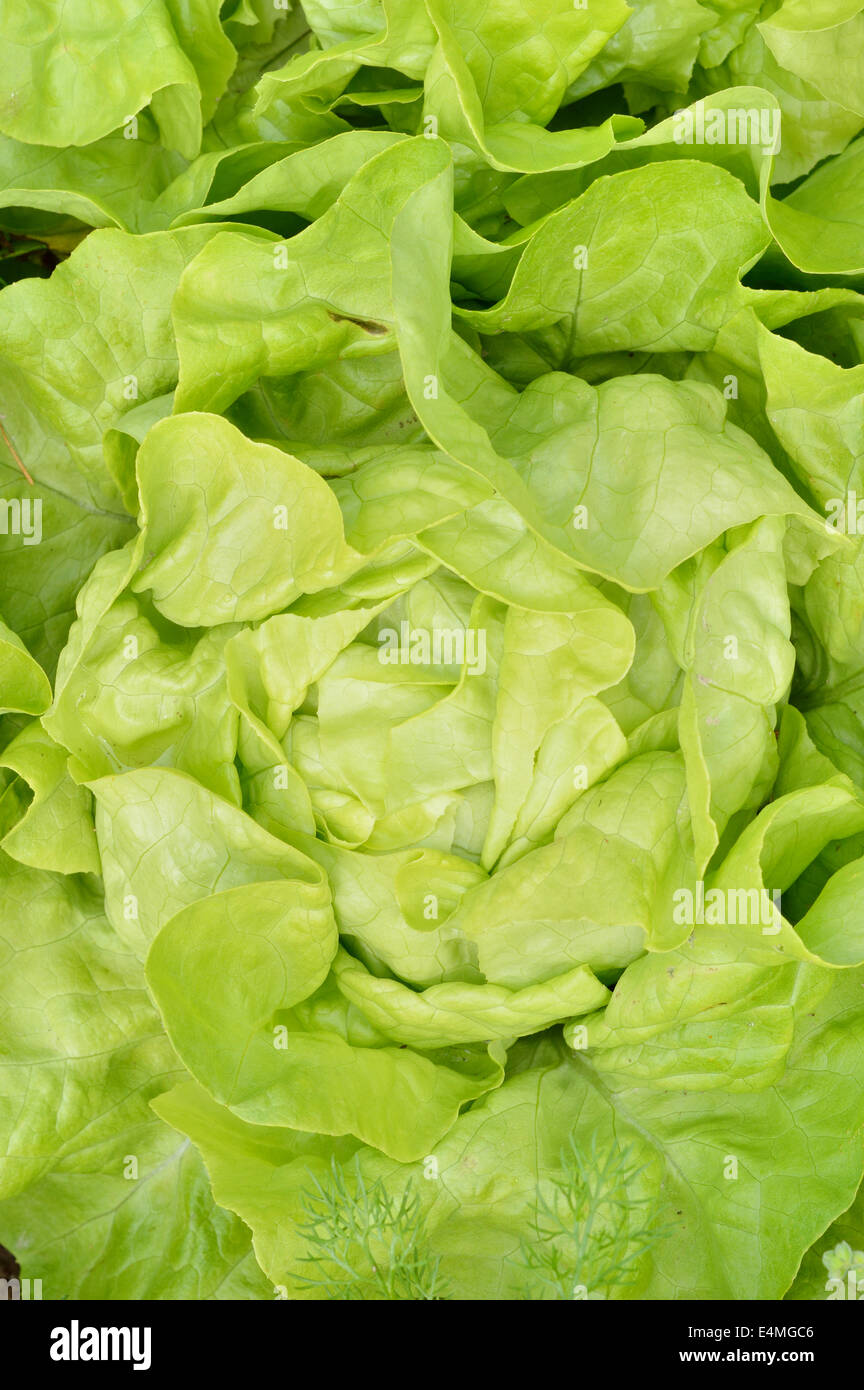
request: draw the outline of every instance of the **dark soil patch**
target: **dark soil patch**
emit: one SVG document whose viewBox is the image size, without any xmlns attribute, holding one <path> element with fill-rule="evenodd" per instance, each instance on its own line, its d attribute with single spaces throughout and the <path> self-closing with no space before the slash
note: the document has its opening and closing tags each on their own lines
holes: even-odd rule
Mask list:
<svg viewBox="0 0 864 1390">
<path fill-rule="evenodd" d="M 14 1256 L 4 1247 L 0 1244 L 0 1278 L 7 1279 L 18 1278 L 20 1275 L 20 1268 Z M 6 1296 L 7 1302 L 11 1297 L 11 1290 L 7 1290 Z"/>
</svg>

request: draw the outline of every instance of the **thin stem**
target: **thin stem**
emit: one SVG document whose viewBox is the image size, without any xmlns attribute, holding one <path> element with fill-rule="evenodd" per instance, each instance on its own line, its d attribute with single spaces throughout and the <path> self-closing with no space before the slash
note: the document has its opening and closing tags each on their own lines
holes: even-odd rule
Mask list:
<svg viewBox="0 0 864 1390">
<path fill-rule="evenodd" d="M 0 432 L 7 447 L 29 485 L 34 487 L 34 480 L 23 462 L 8 433 L 3 423 L 5 416 L 0 415 Z"/>
</svg>

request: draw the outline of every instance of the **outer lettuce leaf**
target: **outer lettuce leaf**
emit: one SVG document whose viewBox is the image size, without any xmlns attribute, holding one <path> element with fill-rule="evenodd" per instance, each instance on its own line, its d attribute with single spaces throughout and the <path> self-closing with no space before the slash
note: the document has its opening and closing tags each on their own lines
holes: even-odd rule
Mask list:
<svg viewBox="0 0 864 1390">
<path fill-rule="evenodd" d="M 104 0 L 95 8 L 51 3 L 37 16 L 8 13 L 1 29 L 8 60 L 0 103 L 0 130 L 28 143 L 86 145 L 112 132 L 150 103 L 165 143 L 192 158 L 198 151 L 203 121 L 209 118 L 235 63 L 235 52 L 219 25 L 219 0 L 161 0 L 156 6 L 139 0 Z"/>
<path fill-rule="evenodd" d="M 633 1046 L 619 1049 L 619 1029 L 611 1029 L 606 1044 L 564 1056 L 548 1043 L 529 1053 L 501 1088 L 476 1103 L 421 1165 L 396 1167 L 366 1148 L 358 1154 L 366 1181 L 380 1176 L 395 1195 L 411 1181 L 422 1202 L 431 1243 L 455 1297 L 479 1299 L 537 1297 L 520 1259 L 520 1241 L 531 1240 L 537 1195 L 560 1178 L 561 1150 L 568 1138 L 632 1144 L 645 1168 L 630 1198 L 659 1197 L 668 1228 L 624 1296 L 728 1299 L 781 1297 L 792 1281 L 803 1250 L 853 1198 L 862 1168 L 860 1141 L 852 1137 L 864 1104 L 860 1075 L 860 1032 L 852 1023 L 861 1013 L 860 971 L 829 986 L 823 976 L 809 975 L 796 986 L 791 965 L 782 984 L 771 967 L 760 972 L 769 994 L 759 1001 L 761 1036 L 752 1053 L 749 1086 L 726 1088 L 727 1048 L 720 1042 L 710 1064 L 703 1058 L 706 1023 L 695 1025 L 689 1052 L 700 1074 L 689 1077 L 686 1091 L 663 1076 L 669 1056 L 660 1035 L 655 1048 L 642 1043 L 643 1075 L 633 1078 L 628 1065 Z M 311 1173 L 323 1178 L 331 1155 L 349 1156 L 301 1134 L 278 1139 L 270 1130 L 242 1125 L 188 1085 L 154 1102 L 160 1114 L 201 1146 L 218 1199 L 250 1223 L 259 1260 L 270 1277 L 296 1297 L 311 1296 L 298 1281 L 308 1249 L 296 1229 Z M 695 947 L 683 957 L 684 978 L 673 985 L 696 1011 L 700 1001 L 720 1010 L 716 1025 L 730 1037 L 746 1025 L 746 1009 L 724 1024 L 716 993 L 718 969 L 745 983 L 735 957 L 725 967 L 723 944 L 710 934 L 705 946 Z M 791 1043 L 783 1076 L 762 1074 L 761 1059 L 787 1046 Z M 644 965 L 668 985 L 666 957 L 651 956 Z M 760 970 L 750 970 L 749 989 L 757 988 Z M 834 1079 L 830 1090 L 823 1085 L 826 1068 Z"/>
<path fill-rule="evenodd" d="M 507 298 L 493 310 L 465 314 L 466 319 L 482 332 L 518 331 L 562 324 L 579 354 L 626 348 L 672 350 L 707 347 L 734 299 L 739 277 L 763 251 L 768 239 L 757 209 L 736 180 L 708 164 L 678 161 L 652 165 L 596 180 L 586 192 L 542 223 L 523 253 Z M 681 216 L 685 203 L 690 216 Z"/>
<path fill-rule="evenodd" d="M 136 402 L 161 395 L 176 385 L 176 355 L 170 327 L 170 298 L 182 268 L 212 233 L 205 229 L 135 238 L 108 230 L 89 237 L 47 283 L 30 279 L 8 287 L 0 336 L 0 388 L 3 392 L 6 434 L 34 479 L 35 491 L 25 483 L 7 444 L 3 443 L 4 499 L 42 497 L 42 542 L 37 546 L 23 545 L 17 535 L 2 536 L 4 614 L 50 674 L 65 640 L 77 593 L 99 556 L 122 545 L 133 534 L 134 524 L 102 456 L 102 434 Z"/>
<path fill-rule="evenodd" d="M 770 28 L 770 18 L 763 22 L 755 15 L 754 22 L 738 44 L 720 65 L 694 72 L 693 95 L 699 96 L 731 86 L 761 87 L 776 98 L 782 111 L 782 147 L 775 161 L 773 180 L 785 184 L 808 173 L 822 160 L 841 151 L 861 130 L 862 117 L 855 111 L 826 95 L 812 79 L 817 76 L 816 65 L 808 63 L 805 77 L 797 75 L 790 63 L 778 61 L 772 50 L 780 31 Z M 788 52 L 809 53 L 815 34 L 801 32 L 789 36 Z M 831 83 L 831 62 L 822 64 L 821 76 Z M 801 68 L 800 58 L 794 65 Z"/>
<path fill-rule="evenodd" d="M 621 117 L 596 129 L 548 132 L 544 129 L 573 81 L 628 17 L 629 8 L 618 0 L 607 0 L 592 9 L 575 7 L 562 0 L 544 8 L 540 26 L 533 6 L 515 7 L 498 0 L 485 8 L 479 20 L 467 17 L 453 0 L 426 0 L 438 40 L 426 71 L 424 117 L 448 141 L 475 151 L 496 169 L 528 170 L 582 164 L 597 158 L 611 148 L 617 133 L 632 133 Z"/>
<path fill-rule="evenodd" d="M 501 1082 L 502 1067 L 480 1050 L 426 1055 L 389 1044 L 386 1036 L 355 1018 L 332 987 L 315 991 L 325 976 L 337 942 L 331 913 L 327 922 L 316 905 L 303 901 L 295 884 L 256 883 L 202 899 L 179 912 L 159 933 L 148 956 L 147 974 L 169 1034 L 190 1071 L 239 1116 L 252 1122 L 339 1135 L 351 1133 L 403 1161 L 420 1157 L 452 1126 L 461 1105 Z M 241 973 L 226 981 L 220 966 L 228 951 Z"/>
<path fill-rule="evenodd" d="M 249 1235 L 243 1224 L 213 1204 L 197 1153 L 153 1117 L 148 1101 L 183 1077 L 146 993 L 141 968 L 108 927 L 101 912 L 101 895 L 93 880 L 49 874 L 22 867 L 0 853 L 0 871 L 15 938 L 2 941 L 3 1007 L 0 1021 L 4 1141 L 0 1172 L 0 1226 L 20 1261 L 24 1277 L 42 1278 L 44 1298 L 137 1299 L 160 1297 L 231 1298 L 268 1297 L 268 1286 L 249 1256 Z"/>
<path fill-rule="evenodd" d="M 210 792 L 186 774 L 166 768 L 152 767 L 98 779 L 91 785 L 96 802 L 96 829 L 104 878 L 106 914 L 126 944 L 143 959 L 159 929 L 181 909 L 214 891 L 281 878 L 297 881 L 298 892 L 323 894 L 321 910 L 326 911 L 325 876 L 307 856 L 274 837 L 238 808 Z"/>
<path fill-rule="evenodd" d="M 861 92 L 861 79 L 864 74 L 859 53 L 864 31 L 863 6 L 854 0 L 822 0 L 814 4 L 800 0 L 785 0 L 781 7 L 759 24 L 759 30 L 780 65 L 813 84 L 827 99 L 864 117 Z"/>
<path fill-rule="evenodd" d="M 263 444 L 251 444 L 221 417 L 192 413 L 166 419 L 150 430 L 137 458 L 142 520 L 150 557 L 134 578 L 133 589 L 152 591 L 155 607 L 172 622 L 191 628 L 264 618 L 287 605 L 300 594 L 342 582 L 363 560 L 344 544 L 339 508 L 328 487 L 312 470 L 286 453 Z M 303 513 L 308 506 L 321 527 L 310 531 Z M 272 536 L 266 548 L 255 542 L 262 533 Z"/>
<path fill-rule="evenodd" d="M 137 231 L 156 230 L 154 204 L 186 165 L 179 155 L 165 150 L 160 143 L 154 121 L 143 111 L 134 123 L 82 147 L 58 147 L 53 143 L 27 143 L 4 136 L 0 139 L 0 204 L 5 209 L 37 209 L 46 214 L 63 214 L 91 227 L 117 226 Z"/>
<path fill-rule="evenodd" d="M 864 827 L 864 806 L 848 779 L 839 776 L 823 785 L 791 791 L 769 804 L 746 829 L 709 881 L 711 887 L 731 892 L 782 895 L 831 841 L 859 835 Z M 808 912 L 793 927 L 779 910 L 764 925 L 762 912 L 751 926 L 752 909 L 745 916 L 746 925 L 732 925 L 728 929 L 738 940 L 761 934 L 770 953 L 834 967 L 846 967 L 864 962 L 864 929 L 858 904 L 861 863 L 856 857 L 830 877 Z"/>
<path fill-rule="evenodd" d="M 224 651 L 236 627 L 228 625 L 194 633 L 167 625 L 145 598 L 137 598 L 125 587 L 134 572 L 141 546 L 101 558 L 79 596 L 78 615 L 59 666 L 54 703 L 44 719 L 45 728 L 68 749 L 72 774 L 81 782 L 157 762 L 192 774 L 205 786 L 237 804 L 241 797 L 236 759 L 239 715 L 228 696 Z"/>
<path fill-rule="evenodd" d="M 4 623 L 0 622 L 0 696 L 3 712 L 13 711 L 33 715 L 41 714 L 51 702 L 51 686 L 45 673 L 29 652 L 17 634 Z"/>
<path fill-rule="evenodd" d="M 581 96 L 617 82 L 660 90 L 685 91 L 700 47 L 700 38 L 713 24 L 712 8 L 692 0 L 677 4 L 667 0 L 634 0 L 628 21 L 610 40 L 598 56 L 570 88 L 570 97 Z"/>
<path fill-rule="evenodd" d="M 810 274 L 839 274 L 860 276 L 864 268 L 861 243 L 864 214 L 861 199 L 861 174 L 864 144 L 857 139 L 843 151 L 825 162 L 805 179 L 783 200 L 771 199 L 768 205 L 772 231 L 785 254 L 796 267 Z"/>
<path fill-rule="evenodd" d="M 3 765 L 16 773 L 33 789 L 33 800 L 20 821 L 4 835 L 2 843 L 5 854 L 21 863 L 61 873 L 100 873 L 100 867 L 89 793 L 68 775 L 66 750 L 55 742 L 35 720 L 7 745 L 0 756 Z"/>
<path fill-rule="evenodd" d="M 857 1198 L 847 1211 L 835 1221 L 806 1254 L 794 1284 L 785 1297 L 791 1300 L 827 1300 L 832 1292 L 836 1295 L 837 1290 L 828 1283 L 829 1275 L 825 1257 L 845 1242 L 850 1254 L 864 1250 L 864 1194 L 860 1188 Z M 849 1282 L 843 1279 L 844 1293 L 848 1296 Z"/>
</svg>

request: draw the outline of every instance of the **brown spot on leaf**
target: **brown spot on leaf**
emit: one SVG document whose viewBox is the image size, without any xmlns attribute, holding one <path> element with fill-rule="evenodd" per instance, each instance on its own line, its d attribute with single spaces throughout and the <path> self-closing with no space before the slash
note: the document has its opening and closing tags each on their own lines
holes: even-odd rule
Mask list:
<svg viewBox="0 0 864 1390">
<path fill-rule="evenodd" d="M 335 322 L 350 322 L 355 324 L 360 327 L 365 331 L 373 335 L 383 335 L 387 334 L 389 330 L 387 326 L 374 321 L 362 319 L 358 317 L 347 315 L 342 315 L 328 310 L 328 316 Z"/>
</svg>

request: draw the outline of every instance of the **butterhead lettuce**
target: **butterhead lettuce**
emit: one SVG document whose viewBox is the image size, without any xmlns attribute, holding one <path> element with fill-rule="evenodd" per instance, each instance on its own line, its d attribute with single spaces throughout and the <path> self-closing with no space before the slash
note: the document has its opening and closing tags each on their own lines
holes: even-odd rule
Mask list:
<svg viewBox="0 0 864 1390">
<path fill-rule="evenodd" d="M 465 0 L 53 1 L 0 18 L 0 427 L 0 1239 L 48 1299 L 772 1300 L 838 1298 L 864 1266 L 864 441 L 863 3 L 789 0 Z"/>
</svg>

